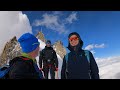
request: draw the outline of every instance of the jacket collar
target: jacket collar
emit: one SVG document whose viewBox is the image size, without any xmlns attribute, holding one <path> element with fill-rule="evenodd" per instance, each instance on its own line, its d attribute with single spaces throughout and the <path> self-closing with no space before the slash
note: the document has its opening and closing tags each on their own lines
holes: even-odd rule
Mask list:
<svg viewBox="0 0 120 90">
<path fill-rule="evenodd" d="M 30 59 L 34 61 L 32 62 L 35 62 L 36 64 L 36 59 L 34 59 L 26 53 L 22 53 L 22 56 Z"/>
</svg>

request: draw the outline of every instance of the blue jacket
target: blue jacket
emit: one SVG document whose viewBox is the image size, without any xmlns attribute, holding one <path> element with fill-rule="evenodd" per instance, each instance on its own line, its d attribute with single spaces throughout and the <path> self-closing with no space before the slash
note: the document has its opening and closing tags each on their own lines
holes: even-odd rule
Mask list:
<svg viewBox="0 0 120 90">
<path fill-rule="evenodd" d="M 81 49 L 79 49 L 79 50 L 75 52 L 76 51 L 71 50 L 70 54 L 69 52 L 68 55 L 68 60 L 66 65 L 66 60 L 64 56 L 63 63 L 61 73 L 61 79 L 99 79 L 99 72 L 98 67 L 94 58 L 91 52 L 90 53 L 90 64 L 88 61 L 86 56 L 85 55 L 84 51 Z"/>
</svg>

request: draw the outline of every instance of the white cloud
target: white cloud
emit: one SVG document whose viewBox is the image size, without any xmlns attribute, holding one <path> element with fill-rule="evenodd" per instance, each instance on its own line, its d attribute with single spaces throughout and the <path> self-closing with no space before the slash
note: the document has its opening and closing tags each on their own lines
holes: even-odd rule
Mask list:
<svg viewBox="0 0 120 90">
<path fill-rule="evenodd" d="M 94 48 L 94 44 L 92 44 L 87 46 L 86 45 L 85 50 L 90 50 Z"/>
<path fill-rule="evenodd" d="M 105 48 L 105 44 L 104 43 L 99 45 L 97 44 L 96 43 L 94 47 L 97 48 Z"/>
<path fill-rule="evenodd" d="M 100 78 L 103 79 L 120 79 L 120 56 L 114 56 L 114 57 L 100 58 L 96 58 L 96 61 L 98 65 L 100 74 Z"/>
<path fill-rule="evenodd" d="M 85 50 L 90 50 L 93 54 L 97 53 L 92 49 L 97 48 L 105 48 L 105 44 L 104 43 L 102 44 L 91 44 L 85 47 Z"/>
<path fill-rule="evenodd" d="M 105 65 L 108 64 L 116 62 L 119 62 L 120 60 L 120 56 L 116 56 L 112 57 L 102 58 L 96 58 L 96 60 L 100 65 L 102 62 L 102 66 L 104 63 Z"/>
<path fill-rule="evenodd" d="M 31 32 L 31 27 L 28 19 L 27 16 L 20 11 L 0 11 L 0 54 L 2 50 L 6 42 L 7 42 L 12 38 L 14 37 L 12 36 L 17 36 L 18 39 L 22 34 L 26 32 L 30 32 L 31 34 L 32 30 Z"/>
<path fill-rule="evenodd" d="M 61 33 L 67 34 L 68 32 L 69 31 L 65 29 L 64 23 L 61 23 L 59 18 L 60 17 L 54 14 L 49 14 L 45 13 L 44 15 L 43 13 L 43 19 L 39 20 L 34 20 L 36 21 L 32 24 L 35 26 L 44 26 L 49 29 L 53 30 L 57 32 L 59 32 L 59 34 L 63 34 Z"/>
<path fill-rule="evenodd" d="M 77 20 L 77 13 L 75 12 L 71 12 L 73 13 L 69 15 L 66 19 L 67 22 L 71 24 L 72 22 L 73 24 L 73 21 Z"/>
<path fill-rule="evenodd" d="M 55 15 L 59 15 L 59 16 L 63 15 L 62 11 L 53 11 L 54 16 Z"/>
<path fill-rule="evenodd" d="M 90 50 L 96 48 L 105 48 L 105 44 L 104 43 L 102 44 L 91 44 L 85 47 L 86 50 Z"/>
<path fill-rule="evenodd" d="M 93 50 L 91 50 L 91 53 L 93 54 L 97 53 Z"/>
<path fill-rule="evenodd" d="M 63 13 L 60 11 L 55 11 L 50 14 L 47 13 L 43 14 L 42 19 L 38 20 L 36 20 L 33 22 L 33 26 L 44 26 L 49 29 L 53 30 L 59 33 L 60 34 L 66 34 L 70 31 L 66 29 L 65 24 L 69 24 L 73 23 L 73 21 L 77 20 L 77 13 L 76 12 L 72 12 L 67 18 L 62 17 Z M 62 18 L 63 19 L 60 18 L 61 16 Z"/>
</svg>

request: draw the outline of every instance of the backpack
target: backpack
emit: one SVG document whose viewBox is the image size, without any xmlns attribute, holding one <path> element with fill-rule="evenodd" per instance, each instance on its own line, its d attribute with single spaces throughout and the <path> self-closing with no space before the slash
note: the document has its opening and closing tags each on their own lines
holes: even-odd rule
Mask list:
<svg viewBox="0 0 120 90">
<path fill-rule="evenodd" d="M 6 77 L 8 73 L 11 68 L 9 65 L 6 65 L 0 68 L 0 79 L 7 79 L 7 77 Z"/>
</svg>

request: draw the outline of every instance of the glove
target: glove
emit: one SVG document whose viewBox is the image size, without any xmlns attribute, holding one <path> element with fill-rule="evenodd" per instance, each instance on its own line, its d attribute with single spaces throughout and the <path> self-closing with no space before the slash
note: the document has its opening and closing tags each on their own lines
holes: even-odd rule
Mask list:
<svg viewBox="0 0 120 90">
<path fill-rule="evenodd" d="M 43 68 L 40 68 L 40 70 L 43 70 Z"/>
<path fill-rule="evenodd" d="M 58 71 L 58 68 L 56 68 L 56 71 Z"/>
</svg>

